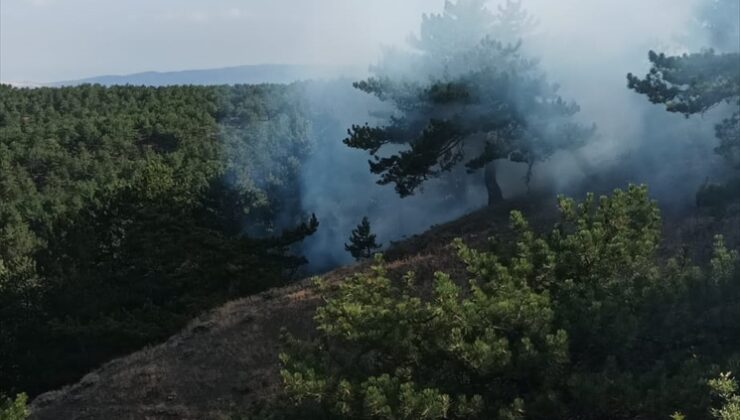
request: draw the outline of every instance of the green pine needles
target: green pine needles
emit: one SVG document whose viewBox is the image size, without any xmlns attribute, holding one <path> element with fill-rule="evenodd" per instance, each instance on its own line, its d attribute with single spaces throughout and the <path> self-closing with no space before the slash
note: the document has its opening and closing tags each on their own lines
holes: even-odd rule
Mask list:
<svg viewBox="0 0 740 420">
<path fill-rule="evenodd" d="M 7 398 L 0 398 L 0 420 L 23 420 L 28 419 L 29 413 L 27 406 L 27 396 L 24 394 L 18 394 L 15 399 Z"/>
<path fill-rule="evenodd" d="M 727 250 L 719 236 L 716 241 L 714 256 L 707 270 L 698 269 L 682 257 L 663 262 L 657 255 L 660 244 L 661 220 L 656 204 L 649 199 L 646 187 L 634 186 L 598 199 L 591 194 L 581 204 L 566 198 L 559 199 L 561 219 L 548 234 L 537 234 L 518 211 L 510 217 L 518 238 L 512 250 L 498 253 L 477 251 L 458 240 L 453 245 L 468 271 L 467 283 L 439 271 L 434 277 L 431 293 L 424 292 L 411 272 L 398 281 L 390 277 L 380 255 L 369 272 L 352 276 L 336 286 L 316 280 L 325 303 L 315 311 L 316 331 L 313 340 L 303 341 L 287 335 L 281 359 L 287 418 L 300 412 L 301 418 L 340 419 L 571 419 L 668 418 L 668 413 L 683 412 L 690 418 L 706 418 L 710 413 L 708 379 L 740 360 L 740 283 L 737 252 Z M 737 401 L 733 390 L 724 393 L 729 411 Z"/>
<path fill-rule="evenodd" d="M 373 254 L 381 248 L 383 245 L 376 242 L 376 235 L 371 232 L 371 227 L 367 217 L 363 217 L 361 223 L 353 230 L 349 239 L 349 244 L 345 244 L 345 250 L 347 251 L 357 260 L 367 259 L 373 256 Z"/>
</svg>

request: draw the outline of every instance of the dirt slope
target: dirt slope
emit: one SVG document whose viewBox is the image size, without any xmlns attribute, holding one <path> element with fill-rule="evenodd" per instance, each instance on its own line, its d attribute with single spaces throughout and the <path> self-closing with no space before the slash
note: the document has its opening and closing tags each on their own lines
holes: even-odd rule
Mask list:
<svg viewBox="0 0 740 420">
<path fill-rule="evenodd" d="M 277 358 L 280 330 L 284 326 L 295 335 L 304 337 L 312 330 L 312 316 L 318 300 L 308 279 L 290 286 L 271 290 L 254 296 L 229 303 L 198 318 L 182 331 L 164 343 L 112 361 L 86 376 L 78 383 L 60 390 L 40 395 L 31 405 L 32 419 L 224 419 L 275 393 L 279 383 Z M 460 280 L 464 277 L 464 269 L 447 248 L 453 238 L 462 237 L 472 246 L 481 246 L 491 234 L 506 241 L 509 208 L 494 210 L 482 210 L 396 244 L 386 253 L 390 274 L 395 277 L 413 269 L 420 281 L 436 270 L 444 270 Z M 688 236 L 704 250 L 714 232 L 735 233 L 727 240 L 732 246 L 740 245 L 740 222 L 736 219 L 720 224 L 696 218 L 687 218 L 679 222 L 665 222 L 670 227 L 669 242 L 676 243 Z M 535 226 L 547 226 L 554 215 L 554 203 L 551 199 L 545 206 L 531 206 L 525 210 Z M 365 269 L 365 264 L 339 269 L 322 276 L 330 282 L 339 281 L 354 272 Z"/>
</svg>

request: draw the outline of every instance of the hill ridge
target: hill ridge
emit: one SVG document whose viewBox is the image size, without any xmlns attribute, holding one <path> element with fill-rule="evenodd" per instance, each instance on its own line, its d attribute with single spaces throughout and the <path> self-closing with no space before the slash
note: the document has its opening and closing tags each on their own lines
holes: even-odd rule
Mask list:
<svg viewBox="0 0 740 420">
<path fill-rule="evenodd" d="M 277 391 L 279 384 L 277 352 L 281 327 L 286 326 L 291 333 L 302 336 L 313 329 L 312 315 L 319 302 L 312 288 L 312 277 L 291 284 L 233 301 L 203 314 L 192 321 L 181 331 L 164 342 L 111 361 L 86 375 L 78 382 L 61 389 L 41 394 L 31 404 L 31 419 L 214 419 L 227 418 L 233 407 L 245 408 L 258 403 Z M 393 244 L 385 253 L 391 275 L 397 277 L 412 269 L 422 276 L 442 269 L 464 276 L 465 268 L 454 261 L 447 249 L 454 237 L 462 236 L 470 243 L 479 245 L 508 221 L 509 207 L 496 209 L 486 208 Z M 368 267 L 368 261 L 339 268 L 319 276 L 329 282 L 337 282 Z"/>
<path fill-rule="evenodd" d="M 73 86 L 83 84 L 99 84 L 107 86 L 116 85 L 136 85 L 157 86 L 180 85 L 265 84 L 285 84 L 303 80 L 342 77 L 359 77 L 362 73 L 359 69 L 351 67 L 312 65 L 284 64 L 252 64 L 214 68 L 192 69 L 165 71 L 147 71 L 128 74 L 109 74 L 48 83 L 43 85 L 55 87 L 64 86 Z"/>
<path fill-rule="evenodd" d="M 319 302 L 310 278 L 227 303 L 196 318 L 184 329 L 164 342 L 109 362 L 84 377 L 76 384 L 40 395 L 31 404 L 31 419 L 223 419 L 257 405 L 274 396 L 280 387 L 278 359 L 279 339 L 283 326 L 296 337 L 307 338 L 313 329 L 313 313 Z M 521 210 L 536 229 L 550 225 L 556 216 L 554 200 L 542 201 L 526 203 L 512 203 L 500 208 L 485 208 L 393 244 L 384 254 L 390 278 L 399 279 L 408 271 L 415 271 L 418 279 L 430 279 L 434 272 L 442 270 L 458 281 L 466 280 L 466 267 L 450 252 L 449 245 L 454 238 L 461 237 L 471 247 L 482 248 L 492 235 L 505 242 L 512 238 L 508 215 L 512 209 Z M 735 248 L 740 247 L 740 216 L 719 223 L 711 219 L 689 215 L 679 222 L 664 220 L 666 253 L 677 251 L 683 239 L 692 238 L 693 255 L 701 255 L 710 248 L 714 232 L 725 232 L 728 246 Z M 319 276 L 329 283 L 334 283 L 369 267 L 368 261 L 339 268 Z"/>
</svg>

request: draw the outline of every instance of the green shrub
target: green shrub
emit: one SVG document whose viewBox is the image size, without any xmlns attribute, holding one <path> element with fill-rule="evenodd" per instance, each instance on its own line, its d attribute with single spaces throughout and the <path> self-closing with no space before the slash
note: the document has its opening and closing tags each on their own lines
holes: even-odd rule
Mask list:
<svg viewBox="0 0 740 420">
<path fill-rule="evenodd" d="M 27 398 L 25 394 L 18 394 L 14 400 L 9 398 L 3 399 L 0 398 L 0 420 L 23 420 L 29 417 L 29 413 L 26 406 Z"/>
<path fill-rule="evenodd" d="M 562 219 L 549 234 L 537 235 L 518 211 L 510 217 L 518 238 L 513 248 L 481 253 L 456 240 L 455 246 L 469 273 L 468 286 L 462 287 L 445 273 L 436 273 L 430 297 L 419 290 L 410 272 L 399 285 L 390 279 L 379 257 L 369 273 L 357 274 L 335 287 L 317 281 L 325 302 L 316 312 L 316 338 L 304 342 L 287 335 L 284 352 L 280 356 L 285 397 L 303 418 L 446 419 L 580 418 L 585 419 L 657 418 L 680 411 L 703 419 L 712 403 L 706 396 L 707 375 L 715 376 L 721 367 L 733 365 L 740 342 L 740 284 L 737 267 L 738 253 L 727 250 L 718 236 L 713 260 L 707 270 L 699 270 L 684 257 L 661 262 L 658 255 L 661 225 L 657 206 L 649 198 L 645 187 L 634 187 L 597 200 L 590 194 L 582 204 L 563 197 L 558 201 Z"/>
<path fill-rule="evenodd" d="M 712 409 L 712 415 L 719 420 L 740 420 L 740 395 L 738 395 L 738 386 L 735 380 L 732 378 L 730 373 L 723 373 L 717 378 L 709 381 L 709 385 L 713 392 L 722 402 L 722 406 L 717 409 Z"/>
</svg>

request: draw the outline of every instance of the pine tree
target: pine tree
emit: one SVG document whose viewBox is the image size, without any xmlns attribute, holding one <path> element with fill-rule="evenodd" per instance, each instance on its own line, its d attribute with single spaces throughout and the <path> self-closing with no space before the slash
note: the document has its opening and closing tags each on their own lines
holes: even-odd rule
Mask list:
<svg viewBox="0 0 740 420">
<path fill-rule="evenodd" d="M 708 209 L 718 216 L 740 203 L 740 124 L 740 53 L 736 48 L 729 52 L 717 52 L 710 50 L 676 56 L 649 51 L 649 59 L 652 64 L 650 71 L 642 78 L 631 73 L 627 75 L 629 88 L 646 96 L 652 103 L 664 105 L 668 112 L 683 114 L 687 118 L 696 115 L 701 115 L 721 105 L 725 105 L 720 111 L 723 118 L 715 127 L 715 137 L 719 142 L 714 151 L 724 158 L 730 169 L 730 179 L 722 184 L 705 183 L 695 196 L 697 205 Z M 718 10 L 713 10 L 710 14 L 715 18 L 703 23 L 709 28 L 713 38 L 717 37 L 719 28 L 725 28 L 727 33 L 737 33 L 740 29 L 740 23 L 725 27 L 728 23 L 719 18 Z M 716 2 L 715 6 L 728 6 L 730 2 Z"/>
<path fill-rule="evenodd" d="M 381 125 L 353 125 L 344 141 L 349 147 L 367 151 L 372 157 L 369 163 L 371 172 L 379 176 L 378 184 L 393 184 L 400 197 L 411 195 L 429 179 L 444 176 L 458 176 L 460 168 L 472 173 L 483 170 L 490 205 L 503 200 L 493 164 L 497 160 L 508 160 L 528 164 L 528 182 L 535 164 L 545 160 L 558 150 L 578 148 L 590 138 L 594 129 L 577 124 L 571 119 L 579 110 L 578 105 L 560 98 L 556 85 L 548 82 L 536 62 L 522 53 L 519 40 L 534 23 L 517 2 L 510 2 L 496 14 L 489 11 L 482 0 L 460 0 L 446 3 L 443 13 L 424 17 L 418 38 L 411 39 L 412 53 L 389 51 L 373 70 L 373 77 L 356 83 L 355 87 L 392 105 L 396 111 Z M 389 144 L 406 146 L 390 155 L 386 148 Z"/>
<path fill-rule="evenodd" d="M 715 135 L 721 141 L 715 151 L 725 158 L 735 169 L 740 169 L 740 53 L 719 53 L 709 50 L 698 53 L 670 56 L 650 51 L 649 56 L 652 66 L 650 72 L 642 79 L 632 74 L 628 74 L 628 86 L 637 92 L 646 95 L 652 103 L 664 105 L 667 111 L 682 114 L 687 117 L 704 113 L 722 103 L 737 106 L 730 106 L 728 114 L 715 128 Z"/>
<path fill-rule="evenodd" d="M 379 254 L 368 272 L 356 273 L 340 282 L 317 279 L 316 288 L 323 302 L 315 312 L 316 331 L 307 340 L 286 334 L 280 356 L 284 395 L 275 402 L 280 414 L 272 419 L 481 419 L 581 419 L 585 420 L 655 418 L 696 419 L 739 420 L 738 386 L 727 372 L 708 384 L 705 378 L 736 369 L 740 336 L 740 254 L 727 248 L 722 237 L 716 237 L 711 261 L 703 268 L 695 266 L 685 255 L 663 260 L 660 211 L 645 187 L 632 186 L 601 198 L 589 193 L 582 203 L 562 196 L 558 201 L 560 218 L 549 233 L 537 233 L 520 212 L 511 212 L 511 238 L 492 242 L 487 251 L 471 248 L 458 239 L 453 244 L 460 262 L 468 269 L 453 272 L 402 276 L 396 263 L 391 271 Z M 706 396 L 707 385 L 715 392 L 715 402 Z"/>
<path fill-rule="evenodd" d="M 349 244 L 345 244 L 345 250 L 351 253 L 351 254 L 357 261 L 364 259 L 370 258 L 374 253 L 382 247 L 382 244 L 376 244 L 376 235 L 371 233 L 371 227 L 367 217 L 363 217 L 361 223 L 352 231 Z"/>
</svg>

